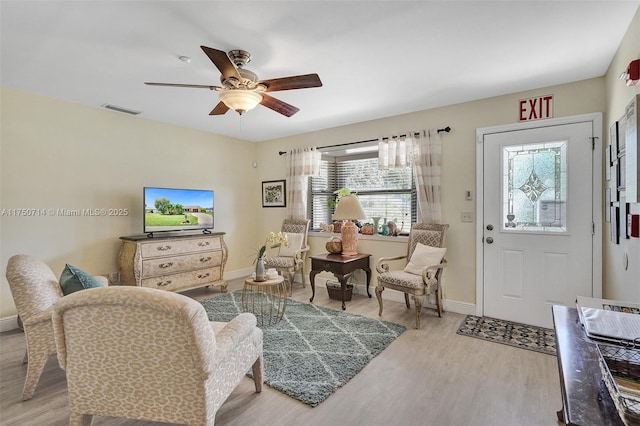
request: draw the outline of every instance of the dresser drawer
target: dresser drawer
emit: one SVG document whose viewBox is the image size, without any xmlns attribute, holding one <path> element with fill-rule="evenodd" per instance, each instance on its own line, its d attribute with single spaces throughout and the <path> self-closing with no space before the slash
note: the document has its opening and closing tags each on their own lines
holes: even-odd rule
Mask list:
<svg viewBox="0 0 640 426">
<path fill-rule="evenodd" d="M 204 286 L 208 283 L 216 282 L 221 280 L 221 267 L 213 267 L 211 268 L 169 275 L 165 275 L 151 278 L 146 278 L 141 280 L 141 286 L 143 287 L 161 289 L 171 291 L 178 291 L 199 286 Z"/>
<path fill-rule="evenodd" d="M 171 257 L 167 257 L 148 259 L 143 259 L 142 264 L 142 271 L 141 278 L 146 278 L 160 275 L 164 275 L 197 270 L 214 266 L 220 265 L 222 261 L 222 251 L 207 251 L 202 252 Z"/>
<path fill-rule="evenodd" d="M 185 253 L 191 253 L 201 251 L 221 250 L 221 237 L 199 237 L 201 238 L 177 239 L 171 239 L 155 242 L 146 242 L 141 244 L 140 253 L 143 259 L 152 258 L 163 256 L 173 256 Z"/>
</svg>

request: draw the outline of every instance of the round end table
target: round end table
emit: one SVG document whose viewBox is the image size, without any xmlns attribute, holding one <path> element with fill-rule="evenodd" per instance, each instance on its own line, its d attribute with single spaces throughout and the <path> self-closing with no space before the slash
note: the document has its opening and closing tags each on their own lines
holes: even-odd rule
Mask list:
<svg viewBox="0 0 640 426">
<path fill-rule="evenodd" d="M 259 325 L 273 325 L 279 322 L 283 318 L 286 307 L 288 290 L 284 277 L 279 275 L 277 278 L 259 282 L 250 277 L 246 278 L 242 293 L 242 303 L 243 311 L 253 313 L 256 317 Z"/>
</svg>

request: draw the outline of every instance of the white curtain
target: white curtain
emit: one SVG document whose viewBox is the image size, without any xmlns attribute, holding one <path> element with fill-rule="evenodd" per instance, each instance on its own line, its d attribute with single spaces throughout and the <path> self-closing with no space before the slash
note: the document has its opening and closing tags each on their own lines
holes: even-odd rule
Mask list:
<svg viewBox="0 0 640 426">
<path fill-rule="evenodd" d="M 319 175 L 321 154 L 314 146 L 309 148 L 295 149 L 288 152 L 288 159 L 286 176 L 287 210 L 287 217 L 293 219 L 305 219 L 307 215 L 307 206 L 308 176 L 314 176 Z"/>
<path fill-rule="evenodd" d="M 442 218 L 441 213 L 441 185 L 440 181 L 441 171 L 441 140 L 437 129 L 429 129 L 422 134 L 414 137 L 413 168 L 414 177 L 418 198 L 417 213 L 419 222 L 432 223 L 441 223 Z"/>
<path fill-rule="evenodd" d="M 441 141 L 437 129 L 431 129 L 422 133 L 407 132 L 407 136 L 380 140 L 378 157 L 379 169 L 388 169 L 408 167 L 412 166 L 417 193 L 417 221 L 428 223 L 441 223 L 441 200 L 440 196 L 441 150 Z"/>
<path fill-rule="evenodd" d="M 380 140 L 378 144 L 378 163 L 379 169 L 384 170 L 388 169 L 409 167 L 411 159 L 412 141 L 411 137 L 400 136 L 402 137 L 389 138 Z"/>
</svg>

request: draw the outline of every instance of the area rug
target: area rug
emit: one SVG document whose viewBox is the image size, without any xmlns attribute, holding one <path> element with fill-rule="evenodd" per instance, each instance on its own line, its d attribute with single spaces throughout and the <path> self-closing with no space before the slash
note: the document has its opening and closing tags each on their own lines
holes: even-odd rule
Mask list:
<svg viewBox="0 0 640 426">
<path fill-rule="evenodd" d="M 456 334 L 468 336 L 516 347 L 539 352 L 551 355 L 556 355 L 555 342 L 555 334 L 553 330 L 541 327 L 528 325 L 487 317 L 481 317 L 468 315 L 461 324 Z"/>
<path fill-rule="evenodd" d="M 352 378 L 401 334 L 405 331 L 405 327 L 401 325 L 321 307 L 288 299 L 284 318 L 277 325 L 261 327 L 264 334 L 263 350 L 264 354 L 264 380 L 266 384 L 312 407 L 316 406 Z M 211 321 L 229 321 L 242 311 L 241 290 L 201 301 Z"/>
</svg>

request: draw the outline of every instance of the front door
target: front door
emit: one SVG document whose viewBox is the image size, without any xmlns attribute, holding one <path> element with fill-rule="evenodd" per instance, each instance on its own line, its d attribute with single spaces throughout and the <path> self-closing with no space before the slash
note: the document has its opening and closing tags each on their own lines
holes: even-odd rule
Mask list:
<svg viewBox="0 0 640 426">
<path fill-rule="evenodd" d="M 601 206 L 594 204 L 593 180 L 594 156 L 593 144 L 594 138 L 593 121 L 584 121 L 575 123 L 483 134 L 483 148 L 482 274 L 483 288 L 482 296 L 483 315 L 539 326 L 552 327 L 551 305 L 556 304 L 575 306 L 576 295 L 595 296 L 593 290 L 594 235 L 595 227 L 593 211 Z"/>
</svg>

